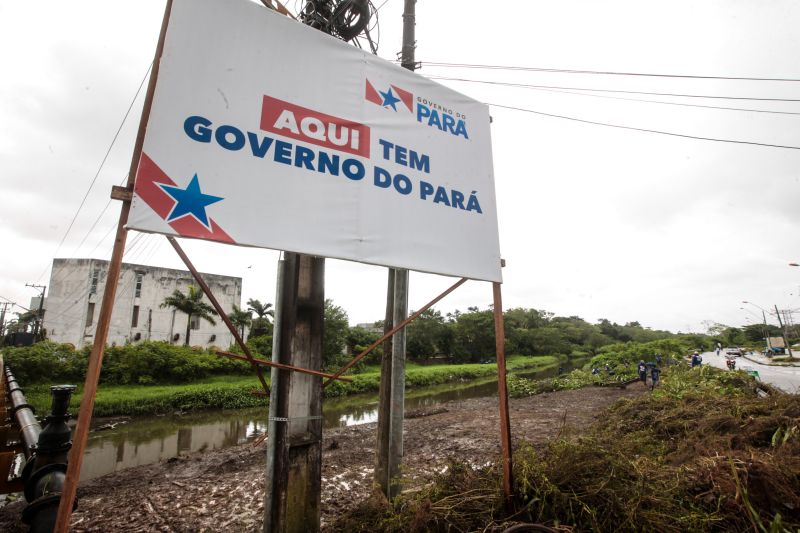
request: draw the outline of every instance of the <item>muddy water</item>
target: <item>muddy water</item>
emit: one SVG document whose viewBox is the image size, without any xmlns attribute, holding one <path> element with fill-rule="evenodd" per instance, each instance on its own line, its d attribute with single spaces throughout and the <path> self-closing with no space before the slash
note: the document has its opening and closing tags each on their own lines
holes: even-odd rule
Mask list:
<svg viewBox="0 0 800 533">
<path fill-rule="evenodd" d="M 266 431 L 268 411 L 264 408 L 227 410 L 137 418 L 127 423 L 120 423 L 112 430 L 91 432 L 81 473 L 81 479 L 86 480 L 129 467 L 149 464 L 190 452 L 218 449 L 251 441 Z M 466 382 L 407 390 L 405 407 L 406 413 L 421 409 L 429 409 L 441 403 L 497 395 L 497 378 L 487 378 Z M 333 428 L 377 421 L 377 395 L 371 394 L 327 400 L 323 404 L 324 428 Z M 520 376 L 530 378 L 542 378 L 554 376 L 558 370 L 553 368 L 543 371 L 515 373 Z M 565 371 L 583 362 L 564 363 Z"/>
</svg>

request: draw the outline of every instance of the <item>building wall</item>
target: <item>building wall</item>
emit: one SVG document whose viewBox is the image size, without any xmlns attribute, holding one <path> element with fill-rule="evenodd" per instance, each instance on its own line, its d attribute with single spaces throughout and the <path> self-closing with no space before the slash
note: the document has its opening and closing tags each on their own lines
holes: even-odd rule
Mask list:
<svg viewBox="0 0 800 533">
<path fill-rule="evenodd" d="M 164 299 L 176 290 L 186 293 L 189 285 L 196 284 L 188 271 L 123 263 L 113 309 L 108 339 L 108 344 L 120 344 L 150 340 L 170 341 L 176 344 L 183 344 L 188 317 L 182 312 L 160 306 Z M 91 259 L 54 259 L 53 266 L 45 308 L 44 325 L 51 340 L 58 342 L 68 342 L 80 347 L 93 342 L 97 326 L 102 296 L 107 281 L 108 261 Z M 241 278 L 210 274 L 202 275 L 226 313 L 231 312 L 234 304 L 241 305 Z M 233 341 L 233 337 L 219 318 L 215 316 L 216 326 L 201 320 L 198 329 L 191 329 L 190 345 L 228 347 Z"/>
</svg>

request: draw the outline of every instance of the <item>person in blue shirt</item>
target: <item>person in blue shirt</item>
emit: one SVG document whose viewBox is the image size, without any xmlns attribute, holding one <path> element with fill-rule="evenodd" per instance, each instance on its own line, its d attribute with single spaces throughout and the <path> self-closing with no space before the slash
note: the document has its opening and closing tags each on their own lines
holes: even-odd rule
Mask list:
<svg viewBox="0 0 800 533">
<path fill-rule="evenodd" d="M 698 352 L 694 352 L 691 359 L 691 367 L 693 368 L 697 366 L 701 366 L 702 362 L 702 358 L 699 354 Z"/>
<path fill-rule="evenodd" d="M 657 366 L 653 366 L 651 369 L 651 389 L 652 391 L 657 384 L 658 384 L 660 377 L 660 370 Z"/>
</svg>

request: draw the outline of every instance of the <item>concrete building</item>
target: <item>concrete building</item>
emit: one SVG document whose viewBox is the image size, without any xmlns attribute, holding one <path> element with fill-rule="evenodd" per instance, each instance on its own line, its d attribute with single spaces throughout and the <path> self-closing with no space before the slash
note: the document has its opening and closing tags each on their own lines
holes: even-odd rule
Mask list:
<svg viewBox="0 0 800 533">
<path fill-rule="evenodd" d="M 170 341 L 175 344 L 183 344 L 188 317 L 182 312 L 160 306 L 164 299 L 176 290 L 187 293 L 187 286 L 196 284 L 189 271 L 123 263 L 114 305 L 107 344 L 133 343 L 148 340 Z M 54 259 L 48 293 L 45 302 L 44 324 L 48 338 L 56 342 L 71 343 L 78 347 L 93 343 L 110 261 L 91 259 Z M 193 317 L 189 344 L 196 346 L 216 346 L 226 348 L 233 343 L 233 337 L 219 318 L 215 317 L 216 326 Z M 234 304 L 241 306 L 242 278 L 210 274 L 202 275 L 226 313 L 231 313 Z"/>
</svg>

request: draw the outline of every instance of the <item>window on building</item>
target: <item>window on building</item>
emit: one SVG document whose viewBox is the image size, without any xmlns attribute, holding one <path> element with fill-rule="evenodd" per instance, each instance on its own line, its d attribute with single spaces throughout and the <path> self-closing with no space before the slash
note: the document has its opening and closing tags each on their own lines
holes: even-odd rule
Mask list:
<svg viewBox="0 0 800 533">
<path fill-rule="evenodd" d="M 133 309 L 131 323 L 131 327 L 133 328 L 138 327 L 139 311 L 139 306 L 137 305 L 133 307 Z"/>
<path fill-rule="evenodd" d="M 95 305 L 94 303 L 89 303 L 88 305 L 86 318 L 86 322 L 85 326 L 90 327 L 93 323 L 93 317 L 94 313 Z"/>
<path fill-rule="evenodd" d="M 191 319 L 190 323 L 190 327 L 192 330 L 196 330 L 200 328 L 200 318 L 197 316 L 192 316 Z"/>
<path fill-rule="evenodd" d="M 135 297 L 137 298 L 141 297 L 142 284 L 143 280 L 143 273 L 139 272 L 136 273 L 135 290 Z"/>
<path fill-rule="evenodd" d="M 90 285 L 90 289 L 89 294 L 96 294 L 98 286 L 100 274 L 100 267 L 95 267 L 92 274 Z"/>
</svg>

